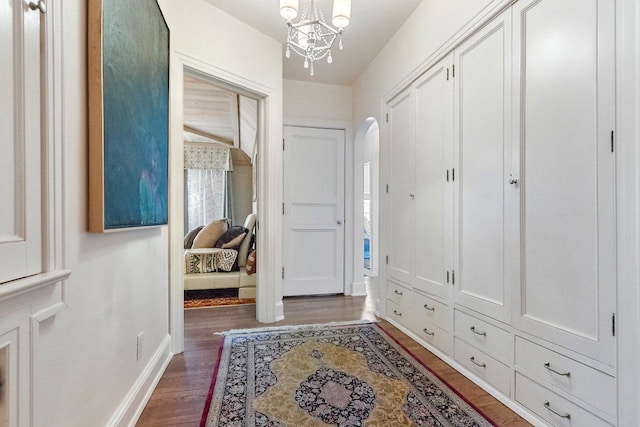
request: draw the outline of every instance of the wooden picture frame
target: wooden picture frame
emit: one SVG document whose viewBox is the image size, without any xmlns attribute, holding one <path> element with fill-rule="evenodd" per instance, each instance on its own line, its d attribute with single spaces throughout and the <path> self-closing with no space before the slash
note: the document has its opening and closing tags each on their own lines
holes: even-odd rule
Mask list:
<svg viewBox="0 0 640 427">
<path fill-rule="evenodd" d="M 100 233 L 144 227 L 166 225 L 168 218 L 169 77 L 169 30 L 157 0 L 88 0 L 88 7 L 89 179 L 89 231 Z"/>
</svg>

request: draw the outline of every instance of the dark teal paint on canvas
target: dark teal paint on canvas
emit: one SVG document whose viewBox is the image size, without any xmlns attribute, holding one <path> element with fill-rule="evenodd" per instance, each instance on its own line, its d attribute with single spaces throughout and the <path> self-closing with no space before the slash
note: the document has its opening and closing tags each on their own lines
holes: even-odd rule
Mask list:
<svg viewBox="0 0 640 427">
<path fill-rule="evenodd" d="M 166 224 L 168 215 L 167 205 L 168 195 L 168 122 L 169 80 L 169 32 L 156 0 L 103 0 L 103 82 L 104 122 L 104 212 L 105 229 L 112 229 Z"/>
</svg>

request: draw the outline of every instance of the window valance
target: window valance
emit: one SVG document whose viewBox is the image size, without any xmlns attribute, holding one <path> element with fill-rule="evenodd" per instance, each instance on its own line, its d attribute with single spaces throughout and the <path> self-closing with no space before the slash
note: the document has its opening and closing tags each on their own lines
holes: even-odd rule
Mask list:
<svg viewBox="0 0 640 427">
<path fill-rule="evenodd" d="M 230 152 L 230 148 L 212 144 L 196 143 L 191 143 L 185 142 L 184 149 L 184 169 L 215 169 L 229 171 L 233 170 Z"/>
</svg>

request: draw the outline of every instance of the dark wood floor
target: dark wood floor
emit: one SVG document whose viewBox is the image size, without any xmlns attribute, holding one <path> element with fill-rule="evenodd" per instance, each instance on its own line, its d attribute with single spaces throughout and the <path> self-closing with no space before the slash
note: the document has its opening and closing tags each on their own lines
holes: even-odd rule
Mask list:
<svg viewBox="0 0 640 427">
<path fill-rule="evenodd" d="M 137 426 L 195 426 L 199 424 L 205 401 L 207 397 L 221 337 L 213 332 L 233 329 L 265 326 L 255 321 L 255 305 L 240 306 L 186 310 L 185 315 L 185 352 L 174 357 L 158 385 L 138 422 Z M 380 324 L 424 363 L 436 372 L 500 426 L 526 426 L 531 425 L 424 348 L 385 321 Z M 286 325 L 320 323 L 361 319 L 374 320 L 373 307 L 370 299 L 364 297 L 324 296 L 323 297 L 287 298 L 284 303 L 286 319 L 273 325 Z"/>
</svg>

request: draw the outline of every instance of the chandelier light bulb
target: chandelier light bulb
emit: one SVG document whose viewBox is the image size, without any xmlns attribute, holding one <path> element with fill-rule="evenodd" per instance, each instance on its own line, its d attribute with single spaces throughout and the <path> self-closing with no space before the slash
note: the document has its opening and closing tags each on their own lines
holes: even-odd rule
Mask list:
<svg viewBox="0 0 640 427">
<path fill-rule="evenodd" d="M 298 13 L 298 0 L 280 0 L 280 15 L 289 22 L 297 17 Z"/>
<path fill-rule="evenodd" d="M 331 53 L 330 51 L 327 57 L 327 63 L 330 64 L 333 62 Z"/>
<path fill-rule="evenodd" d="M 290 49 L 288 45 L 285 53 L 286 58 L 290 58 Z"/>
<path fill-rule="evenodd" d="M 313 76 L 314 76 L 314 64 L 312 60 L 311 62 L 310 71 L 310 75 Z"/>
<path fill-rule="evenodd" d="M 334 26 L 338 27 L 340 30 L 344 28 L 349 25 L 350 20 L 351 8 L 351 0 L 334 0 L 333 5 L 332 22 Z"/>
<path fill-rule="evenodd" d="M 306 57 L 304 63 L 304 67 L 306 70 L 309 66 L 309 62 L 307 58 Z"/>
</svg>

